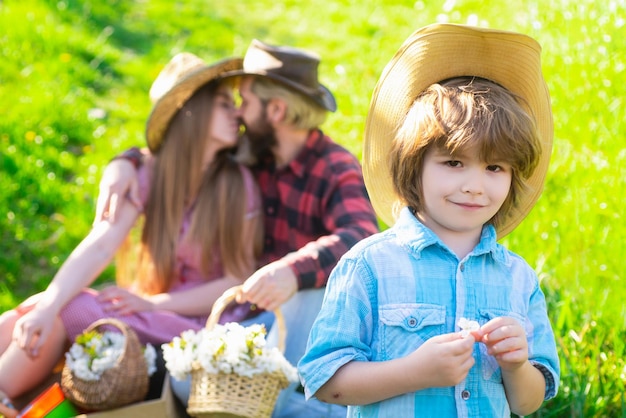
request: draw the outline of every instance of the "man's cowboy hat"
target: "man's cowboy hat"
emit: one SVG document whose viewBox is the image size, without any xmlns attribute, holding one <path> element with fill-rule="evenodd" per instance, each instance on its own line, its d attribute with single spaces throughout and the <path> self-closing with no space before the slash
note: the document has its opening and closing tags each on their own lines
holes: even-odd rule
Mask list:
<svg viewBox="0 0 626 418">
<path fill-rule="evenodd" d="M 318 76 L 319 57 L 313 53 L 290 47 L 282 46 L 273 46 L 254 39 L 251 43 L 244 57 L 243 69 L 229 73 L 228 76 L 249 75 L 263 76 L 275 81 L 279 82 L 308 97 L 324 108 L 332 112 L 336 111 L 337 107 L 334 96 L 326 87 L 319 83 Z"/>
<path fill-rule="evenodd" d="M 211 65 L 206 64 L 203 60 L 193 54 L 184 52 L 175 55 L 159 74 L 153 83 L 150 90 L 150 98 L 154 104 L 146 126 L 146 133 L 147 143 L 150 151 L 155 152 L 160 148 L 165 133 L 172 117 L 193 94 L 202 86 L 222 76 L 224 73 L 242 68 L 242 59 L 238 58 L 227 59 Z"/>
<path fill-rule="evenodd" d="M 393 207 L 398 198 L 394 191 L 388 163 L 388 157 L 395 134 L 417 96 L 431 84 L 457 76 L 476 76 L 496 82 L 525 100 L 536 122 L 542 146 L 542 156 L 533 174 L 528 180 L 528 190 L 520 195 L 519 202 L 510 215 L 497 229 L 499 239 L 512 231 L 528 214 L 541 194 L 552 150 L 553 124 L 549 92 L 541 71 L 540 45 L 530 37 L 517 33 L 451 24 L 434 24 L 418 30 L 408 38 L 385 68 L 373 93 L 366 122 L 363 153 L 363 166 L 365 183 L 374 207 L 379 217 L 388 225 L 394 224 Z"/>
</svg>

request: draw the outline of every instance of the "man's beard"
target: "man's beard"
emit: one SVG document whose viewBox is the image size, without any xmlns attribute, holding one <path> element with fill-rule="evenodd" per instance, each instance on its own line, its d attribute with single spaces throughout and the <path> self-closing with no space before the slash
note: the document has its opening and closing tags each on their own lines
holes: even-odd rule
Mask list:
<svg viewBox="0 0 626 418">
<path fill-rule="evenodd" d="M 242 122 L 245 128 L 245 132 L 243 136 L 243 141 L 247 142 L 248 150 L 254 157 L 259 160 L 269 156 L 273 155 L 273 150 L 278 144 L 274 129 L 267 121 L 264 114 L 263 117 L 258 119 L 253 125 L 247 126 Z"/>
</svg>

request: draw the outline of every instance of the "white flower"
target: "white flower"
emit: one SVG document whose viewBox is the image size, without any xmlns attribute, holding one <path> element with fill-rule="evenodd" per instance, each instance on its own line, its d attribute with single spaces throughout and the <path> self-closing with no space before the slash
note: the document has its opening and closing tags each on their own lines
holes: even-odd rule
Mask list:
<svg viewBox="0 0 626 418">
<path fill-rule="evenodd" d="M 264 326 L 256 324 L 248 327 L 244 327 L 237 323 L 228 323 L 223 325 L 217 324 L 210 330 L 205 328 L 197 332 L 190 330 L 183 332 L 180 337 L 175 337 L 170 343 L 162 345 L 164 360 L 169 373 L 178 380 L 185 380 L 192 371 L 201 369 L 208 373 L 232 373 L 248 377 L 263 373 L 270 373 L 276 371 L 282 372 L 290 382 L 294 382 L 298 380 L 296 368 L 288 362 L 277 348 L 267 348 L 265 338 L 266 332 Z"/>
<path fill-rule="evenodd" d="M 156 362 L 157 354 L 155 349 L 152 345 L 148 343 L 145 348 L 144 353 L 144 358 L 145 358 L 148 369 L 148 375 L 150 376 L 156 372 L 157 371 Z"/>
<path fill-rule="evenodd" d="M 77 336 L 76 341 L 65 355 L 66 359 L 66 363 L 75 376 L 83 380 L 90 381 L 94 381 L 99 380 L 103 373 L 110 368 L 114 367 L 120 355 L 124 352 L 125 336 L 120 333 L 108 331 L 101 333 L 94 331 L 89 331 Z M 156 352 L 153 346 L 149 344 L 145 347 L 144 356 L 148 370 L 148 376 L 152 375 L 156 370 Z"/>
<path fill-rule="evenodd" d="M 478 322 L 474 320 L 469 320 L 463 317 L 462 316 L 459 320 L 457 325 L 458 325 L 461 330 L 461 335 L 464 337 L 468 336 L 471 332 L 476 331 L 480 329 L 480 326 Z"/>
</svg>

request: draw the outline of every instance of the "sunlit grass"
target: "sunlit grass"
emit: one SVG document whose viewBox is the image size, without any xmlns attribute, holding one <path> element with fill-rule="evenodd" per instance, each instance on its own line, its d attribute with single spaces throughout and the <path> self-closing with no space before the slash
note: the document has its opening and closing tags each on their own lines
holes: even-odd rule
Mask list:
<svg viewBox="0 0 626 418">
<path fill-rule="evenodd" d="M 156 1 L 34 0 L 26 2 L 0 1 L 0 47 L 4 59 L 0 71 L 0 291 L 0 307 L 6 310 L 29 294 L 44 287 L 75 244 L 90 228 L 101 167 L 117 152 L 132 145 L 142 145 L 144 122 L 151 107 L 147 95 L 151 81 L 169 57 L 184 49 L 213 60 L 244 52 L 252 38 L 309 49 L 321 54 L 320 78 L 335 93 L 340 109 L 324 124 L 324 130 L 358 156 L 370 97 L 380 73 L 405 38 L 419 27 L 434 22 L 468 23 L 523 32 L 536 38 L 542 44 L 544 73 L 551 92 L 555 126 L 554 152 L 543 196 L 529 216 L 503 243 L 526 258 L 537 271 L 547 296 L 562 363 L 562 387 L 556 399 L 548 402 L 536 416 L 553 417 L 626 416 L 624 395 L 626 380 L 626 291 L 622 279 L 626 256 L 623 206 L 626 193 L 625 99 L 626 59 L 625 0 L 538 1 L 404 1 L 352 0 L 323 2 L 275 1 Z M 103 279 L 113 277 L 109 268 Z"/>
</svg>

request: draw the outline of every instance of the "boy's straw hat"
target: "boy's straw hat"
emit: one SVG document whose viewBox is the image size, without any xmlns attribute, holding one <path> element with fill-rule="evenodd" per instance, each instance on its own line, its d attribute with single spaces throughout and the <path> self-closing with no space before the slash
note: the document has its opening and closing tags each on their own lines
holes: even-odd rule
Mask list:
<svg viewBox="0 0 626 418">
<path fill-rule="evenodd" d="M 397 199 L 393 186 L 388 163 L 388 157 L 395 134 L 417 96 L 431 84 L 454 77 L 465 76 L 476 76 L 496 82 L 525 100 L 535 118 L 542 146 L 542 155 L 537 167 L 528 182 L 528 190 L 520 195 L 518 204 L 498 228 L 498 238 L 502 238 L 516 227 L 530 211 L 541 194 L 552 150 L 553 124 L 549 92 L 541 71 L 540 46 L 534 39 L 522 34 L 505 31 L 450 24 L 433 24 L 418 30 L 408 38 L 385 68 L 373 93 L 366 122 L 363 153 L 363 167 L 365 183 L 374 208 L 381 219 L 390 226 L 394 223 L 392 209 Z"/>
<path fill-rule="evenodd" d="M 194 54 L 184 52 L 175 55 L 159 74 L 153 83 L 150 90 L 150 99 L 155 104 L 147 121 L 146 132 L 147 143 L 151 152 L 156 152 L 160 147 L 171 118 L 198 89 L 209 82 L 222 76 L 226 72 L 233 71 L 242 67 L 242 58 L 231 58 L 209 65 Z"/>
<path fill-rule="evenodd" d="M 229 73 L 228 76 L 255 75 L 265 77 L 278 82 L 290 88 L 311 99 L 324 108 L 332 112 L 336 111 L 337 107 L 335 99 L 331 91 L 318 81 L 318 67 L 321 59 L 316 55 L 310 52 L 286 46 L 273 46 L 258 40 L 254 39 L 248 48 L 244 58 L 242 69 Z"/>
</svg>

